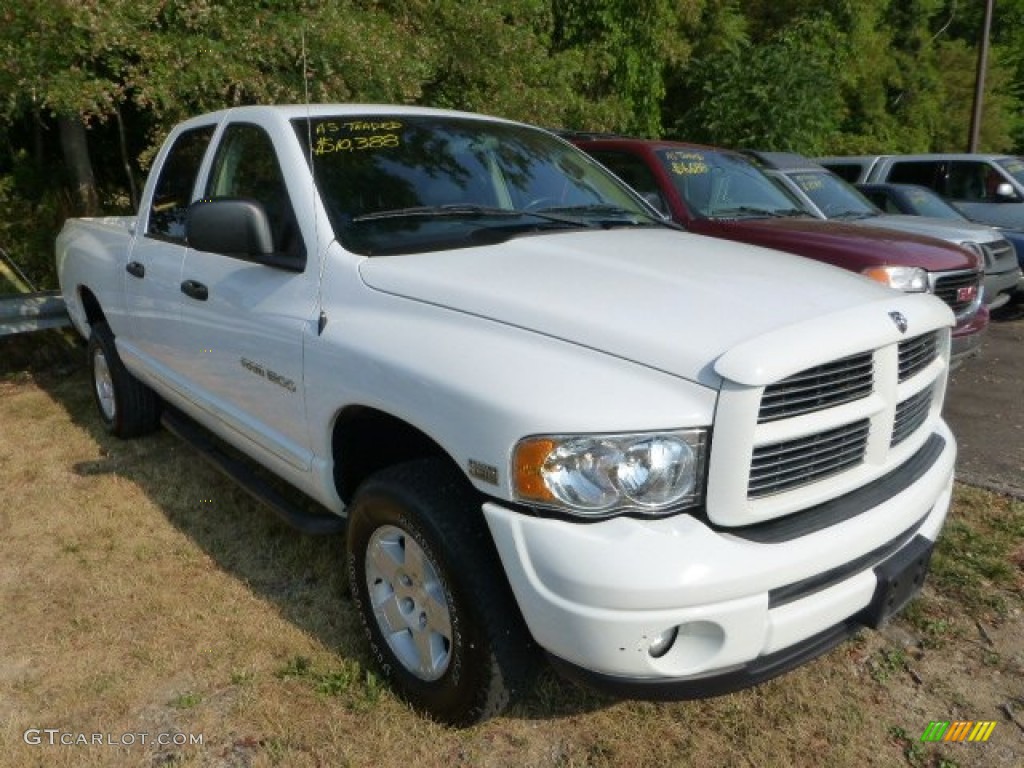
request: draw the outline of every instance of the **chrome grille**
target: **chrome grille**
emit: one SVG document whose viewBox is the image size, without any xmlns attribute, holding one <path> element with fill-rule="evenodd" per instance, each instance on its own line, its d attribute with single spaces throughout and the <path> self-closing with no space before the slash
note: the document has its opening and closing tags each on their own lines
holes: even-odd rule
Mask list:
<svg viewBox="0 0 1024 768">
<path fill-rule="evenodd" d="M 898 445 L 917 430 L 927 419 L 932 399 L 932 388 L 928 387 L 917 394 L 897 404 L 894 425 L 890 443 L 891 448 Z"/>
<path fill-rule="evenodd" d="M 764 423 L 825 409 L 868 396 L 872 392 L 873 374 L 873 358 L 870 351 L 834 361 L 803 371 L 765 388 L 759 412 L 758 423 Z"/>
<path fill-rule="evenodd" d="M 997 267 L 1004 258 L 1009 262 L 1016 263 L 1016 257 L 1013 245 L 1008 240 L 1002 239 L 990 243 L 986 243 L 981 245 L 985 258 L 985 267 Z"/>
<path fill-rule="evenodd" d="M 823 432 L 787 441 L 761 446 L 754 449 L 748 487 L 748 497 L 752 499 L 779 493 L 812 483 L 850 468 L 863 460 L 869 431 L 869 421 L 866 419 Z"/>
<path fill-rule="evenodd" d="M 938 335 L 933 332 L 900 342 L 898 350 L 899 364 L 898 380 L 902 382 L 912 377 L 926 367 L 938 356 Z"/>
<path fill-rule="evenodd" d="M 934 294 L 946 303 L 958 314 L 968 309 L 977 297 L 980 290 L 982 276 L 981 272 L 963 272 L 938 276 L 935 280 L 934 287 Z"/>
</svg>

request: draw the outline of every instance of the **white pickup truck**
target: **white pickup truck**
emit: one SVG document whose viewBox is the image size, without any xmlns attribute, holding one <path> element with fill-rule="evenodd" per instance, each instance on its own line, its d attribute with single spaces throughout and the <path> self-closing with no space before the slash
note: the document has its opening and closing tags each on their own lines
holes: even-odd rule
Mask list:
<svg viewBox="0 0 1024 768">
<path fill-rule="evenodd" d="M 113 434 L 131 438 L 166 423 L 305 531 L 346 531 L 349 583 L 382 674 L 415 706 L 441 721 L 464 725 L 495 714 L 526 684 L 542 652 L 562 672 L 606 691 L 649 700 L 716 695 L 768 679 L 824 652 L 864 625 L 879 626 L 919 590 L 950 502 L 956 443 L 940 415 L 946 386 L 952 313 L 934 296 L 898 293 L 857 275 L 795 256 L 677 231 L 609 173 L 564 141 L 534 127 L 476 115 L 402 106 L 243 107 L 198 117 L 174 128 L 156 159 L 138 218 L 69 220 L 56 242 L 60 282 L 74 325 L 87 339 L 99 416 Z M 287 482 L 267 482 L 251 463 Z"/>
</svg>

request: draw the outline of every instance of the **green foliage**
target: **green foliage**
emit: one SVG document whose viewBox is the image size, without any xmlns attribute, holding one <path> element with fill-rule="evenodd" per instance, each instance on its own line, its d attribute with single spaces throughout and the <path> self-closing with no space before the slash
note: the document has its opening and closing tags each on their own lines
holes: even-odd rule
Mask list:
<svg viewBox="0 0 1024 768">
<path fill-rule="evenodd" d="M 578 51 L 583 60 L 583 69 L 587 76 L 582 85 L 587 101 L 597 108 L 604 124 L 587 128 L 615 129 L 646 136 L 658 136 L 661 131 L 661 105 L 666 93 L 665 77 L 667 72 L 682 65 L 689 57 L 691 45 L 683 33 L 684 26 L 697 18 L 698 3 L 675 0 L 647 0 L 639 3 L 628 0 L 553 0 L 555 31 L 553 42 L 556 51 Z M 584 123 L 587 116 L 577 105 L 577 114 L 570 115 L 573 123 Z"/>
<path fill-rule="evenodd" d="M 838 33 L 830 18 L 798 21 L 759 44 L 742 40 L 733 46 L 710 52 L 692 67 L 687 74 L 687 90 L 693 106 L 678 114 L 672 127 L 673 133 L 694 140 L 755 148 L 795 151 L 811 154 L 822 152 L 838 126 L 841 110 L 838 85 L 839 80 Z"/>
<path fill-rule="evenodd" d="M 415 103 L 485 112 L 544 125 L 604 130 L 809 153 L 899 152 L 961 149 L 966 145 L 983 6 L 940 0 L 718 0 L 484 0 L 471 4 L 442 0 L 22 0 L 0 4 L 0 243 L 34 279 L 52 288 L 52 242 L 63 217 L 69 214 L 91 166 L 104 212 L 126 212 L 161 141 L 174 123 L 198 113 L 241 104 L 314 101 Z M 983 151 L 1024 150 L 1024 0 L 1000 0 L 993 22 L 981 137 Z M 58 127 L 70 119 L 85 124 L 88 153 L 62 148 Z"/>
</svg>

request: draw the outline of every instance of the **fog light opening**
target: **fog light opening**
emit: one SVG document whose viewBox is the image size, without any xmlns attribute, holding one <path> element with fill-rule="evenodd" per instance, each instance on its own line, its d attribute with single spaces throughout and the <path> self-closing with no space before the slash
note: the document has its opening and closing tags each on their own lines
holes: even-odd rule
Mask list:
<svg viewBox="0 0 1024 768">
<path fill-rule="evenodd" d="M 649 655 L 654 658 L 661 658 L 671 649 L 678 635 L 678 627 L 674 626 L 662 632 L 649 646 Z"/>
</svg>

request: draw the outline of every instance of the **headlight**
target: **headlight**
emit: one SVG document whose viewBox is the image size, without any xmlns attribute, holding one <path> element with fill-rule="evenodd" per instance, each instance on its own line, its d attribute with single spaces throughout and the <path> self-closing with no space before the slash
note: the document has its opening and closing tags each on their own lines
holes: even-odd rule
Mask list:
<svg viewBox="0 0 1024 768">
<path fill-rule="evenodd" d="M 892 288 L 906 292 L 928 292 L 928 276 L 925 270 L 918 267 L 896 266 L 881 266 L 879 267 L 870 267 L 861 271 L 865 276 L 887 285 Z"/>
<path fill-rule="evenodd" d="M 625 508 L 652 515 L 699 504 L 703 495 L 706 430 L 696 429 L 678 432 L 567 436 L 543 436 L 527 438 L 518 443 L 513 453 L 512 475 L 517 499 L 538 505 L 563 509 L 583 515 L 602 517 Z"/>
</svg>

